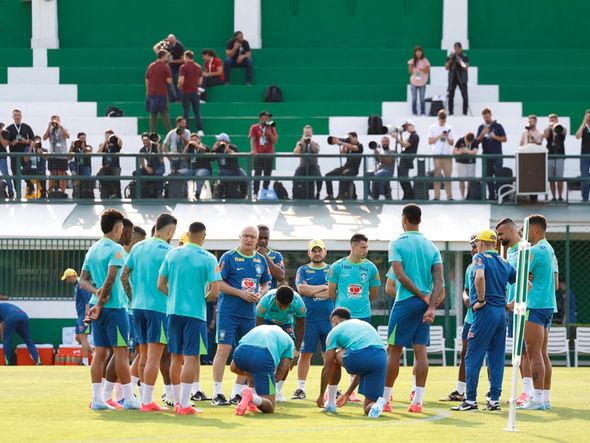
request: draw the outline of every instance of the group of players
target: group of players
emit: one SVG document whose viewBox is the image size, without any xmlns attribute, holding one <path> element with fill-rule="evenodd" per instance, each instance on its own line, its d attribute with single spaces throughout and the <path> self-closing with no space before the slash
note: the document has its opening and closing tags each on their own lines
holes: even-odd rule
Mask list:
<svg viewBox="0 0 590 443">
<path fill-rule="evenodd" d="M 91 295 L 86 307 L 79 310 L 77 333 L 84 336 L 91 326 L 95 347 L 91 364 L 92 392 L 91 409 L 138 409 L 145 412 L 174 410 L 179 416 L 201 413 L 191 402 L 210 400 L 216 406 L 235 405 L 238 416 L 250 411 L 274 412 L 276 401 L 286 401 L 281 389 L 289 372 L 298 361 L 297 386 L 292 399 L 306 399 L 306 381 L 313 353 L 320 344 L 324 363 L 316 405 L 331 414 L 350 401 L 360 401 L 354 391 L 364 395 L 364 413 L 373 418 L 391 410 L 391 400 L 403 349 L 413 347 L 415 360 L 410 412 L 421 413 L 429 364 L 426 351 L 436 307 L 445 300 L 442 258 L 436 246 L 419 232 L 421 208 L 410 203 L 402 211 L 403 234 L 390 243 L 386 292 L 396 299 L 389 320 L 387 350 L 371 322 L 371 303 L 377 296 L 381 283 L 377 267 L 368 258 L 368 238 L 358 233 L 351 238 L 349 255 L 329 265 L 325 262 L 327 251 L 323 240 L 311 240 L 308 246 L 309 263 L 298 268 L 296 275 L 297 292 L 283 283 L 285 272 L 282 254 L 269 248 L 269 228 L 263 225 L 241 229 L 238 247 L 223 254 L 219 260 L 203 248 L 207 230 L 201 222 L 192 223 L 176 248 L 169 244 L 176 232 L 177 219 L 165 212 L 158 217 L 150 238 L 115 209 L 106 209 L 99 218 L 103 237 L 87 251 L 79 282 L 73 270 L 63 277 L 77 286 L 77 294 L 86 291 Z M 504 364 L 506 313 L 513 301 L 514 262 L 520 237 L 515 223 L 507 218 L 498 224 L 497 231 L 485 230 L 476 235 L 472 244 L 473 261 L 466 273 L 466 305 L 468 309 L 464 330 L 464 348 L 456 390 L 441 400 L 462 401 L 455 411 L 477 410 L 476 395 L 477 384 L 484 357 L 488 357 L 490 388 L 487 410 L 498 410 Z M 544 238 L 546 222 L 542 216 L 531 216 L 529 239 L 533 245 L 529 313 L 525 335 L 528 359 L 523 360 L 524 391 L 519 401 L 529 409 L 548 409 L 551 368 L 546 355 L 547 333 L 553 311 L 548 295 L 556 264 L 552 248 Z M 215 325 L 217 350 L 213 363 L 214 397 L 209 399 L 200 387 L 200 355 L 207 353 L 208 327 L 205 303 L 217 300 Z M 230 370 L 237 375 L 229 402 L 222 392 L 223 373 L 233 349 Z M 165 386 L 164 406 L 154 401 L 154 387 L 159 371 Z M 130 368 L 128 352 L 130 327 L 134 329 L 139 348 Z M 350 385 L 344 393 L 338 390 L 342 367 L 350 374 Z M 497 239 L 508 249 L 508 262 L 496 252 Z"/>
</svg>

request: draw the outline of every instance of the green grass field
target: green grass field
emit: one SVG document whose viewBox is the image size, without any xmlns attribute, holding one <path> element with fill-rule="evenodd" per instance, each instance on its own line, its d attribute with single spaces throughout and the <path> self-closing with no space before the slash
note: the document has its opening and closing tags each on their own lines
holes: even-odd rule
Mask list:
<svg viewBox="0 0 590 443">
<path fill-rule="evenodd" d="M 449 412 L 449 404 L 435 401 L 454 387 L 456 368 L 431 368 L 425 396 L 425 414 L 415 415 L 406 412 L 410 382 L 410 368 L 402 368 L 394 394 L 393 412 L 375 420 L 364 418 L 359 404 L 348 405 L 335 416 L 327 416 L 320 413 L 312 398 L 280 404 L 274 415 L 248 414 L 244 417 L 236 417 L 232 408 L 198 404 L 204 413 L 197 416 L 176 416 L 172 413 L 148 414 L 131 411 L 117 411 L 95 412 L 88 409 L 90 397 L 89 369 L 80 367 L 0 367 L 0 442 L 59 441 L 67 442 L 158 441 L 214 441 L 218 438 L 225 442 L 276 441 L 394 441 L 542 441 L 564 442 L 587 441 L 590 434 L 590 409 L 586 396 L 590 390 L 590 368 L 558 368 L 554 369 L 553 409 L 549 411 L 524 411 L 517 414 L 518 433 L 508 433 L 503 430 L 507 420 L 507 407 L 504 403 L 502 413 L 468 412 Z M 318 391 L 319 367 L 313 367 L 308 384 L 308 396 L 313 397 Z M 211 367 L 203 367 L 202 387 L 211 395 Z M 291 395 L 295 385 L 295 374 L 291 374 L 283 391 Z M 506 369 L 503 398 L 507 397 L 510 368 Z M 482 376 L 480 390 L 482 397 L 487 384 Z M 227 376 L 224 389 L 231 389 L 231 377 Z"/>
</svg>

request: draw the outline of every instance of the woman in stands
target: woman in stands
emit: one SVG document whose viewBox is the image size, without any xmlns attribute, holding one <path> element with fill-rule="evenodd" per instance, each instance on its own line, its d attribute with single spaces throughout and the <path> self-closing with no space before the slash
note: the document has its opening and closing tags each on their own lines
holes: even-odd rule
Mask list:
<svg viewBox="0 0 590 443">
<path fill-rule="evenodd" d="M 410 80 L 412 99 L 412 112 L 414 116 L 418 115 L 417 106 L 417 97 L 419 92 L 420 98 L 420 114 L 425 116 L 425 91 L 430 69 L 430 64 L 428 60 L 425 56 L 421 46 L 415 46 L 413 54 L 413 58 L 408 61 L 408 69 L 410 76 Z"/>
</svg>

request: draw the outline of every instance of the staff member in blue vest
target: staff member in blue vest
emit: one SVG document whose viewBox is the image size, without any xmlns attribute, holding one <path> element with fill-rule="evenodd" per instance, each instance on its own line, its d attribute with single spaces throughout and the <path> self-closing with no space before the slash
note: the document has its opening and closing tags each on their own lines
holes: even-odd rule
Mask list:
<svg viewBox="0 0 590 443">
<path fill-rule="evenodd" d="M 24 341 L 34 362 L 40 366 L 39 356 L 35 345 L 32 340 L 29 330 L 29 318 L 25 312 L 15 305 L 7 303 L 0 303 L 0 336 L 2 339 L 6 365 L 15 364 L 12 354 L 11 340 L 14 333 L 18 334 Z"/>
</svg>

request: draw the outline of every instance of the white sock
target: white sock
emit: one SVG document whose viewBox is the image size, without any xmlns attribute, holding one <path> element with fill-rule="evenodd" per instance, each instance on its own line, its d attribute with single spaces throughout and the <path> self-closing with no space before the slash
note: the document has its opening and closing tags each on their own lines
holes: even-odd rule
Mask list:
<svg viewBox="0 0 590 443">
<path fill-rule="evenodd" d="M 284 381 L 278 381 L 276 384 L 276 394 L 280 394 L 282 392 L 282 388 L 284 384 Z"/>
<path fill-rule="evenodd" d="M 173 403 L 174 399 L 174 394 L 173 390 L 172 385 L 164 385 L 165 395 L 166 399 L 169 403 L 171 400 Z"/>
<path fill-rule="evenodd" d="M 456 391 L 460 394 L 465 394 L 466 387 L 466 383 L 465 382 L 457 381 L 456 387 Z"/>
<path fill-rule="evenodd" d="M 385 402 L 389 402 L 391 399 L 393 388 L 394 387 L 389 387 L 385 386 L 384 388 L 383 397 L 385 400 Z"/>
<path fill-rule="evenodd" d="M 465 400 L 466 403 L 471 405 L 475 404 L 475 401 L 467 400 Z"/>
<path fill-rule="evenodd" d="M 115 385 L 115 383 L 106 380 L 104 381 L 103 400 L 106 402 L 111 399 L 112 396 L 112 392 Z"/>
<path fill-rule="evenodd" d="M 84 357 L 82 360 L 82 362 L 84 366 L 88 366 L 88 357 Z"/>
<path fill-rule="evenodd" d="M 152 403 L 153 401 L 153 396 L 154 386 L 152 385 L 148 385 L 144 384 L 143 387 L 142 398 L 141 396 L 143 405 L 148 405 Z"/>
<path fill-rule="evenodd" d="M 534 389 L 533 398 L 533 403 L 538 404 L 544 403 L 543 402 L 543 390 L 541 389 Z"/>
<path fill-rule="evenodd" d="M 103 394 L 103 390 L 102 383 L 92 383 L 92 389 L 93 395 L 92 402 L 95 403 L 100 403 L 100 404 L 104 403 Z"/>
<path fill-rule="evenodd" d="M 260 406 L 262 403 L 262 398 L 258 395 L 255 393 L 253 393 L 252 399 L 252 403 L 256 406 Z"/>
<path fill-rule="evenodd" d="M 192 385 L 191 394 L 193 394 L 199 391 L 200 391 L 200 382 L 193 382 Z"/>
<path fill-rule="evenodd" d="M 124 398 L 124 394 L 122 390 L 122 386 L 120 383 L 116 383 L 115 385 L 114 392 L 114 400 L 118 402 L 119 401 Z M 133 389 L 133 384 L 132 387 Z"/>
<path fill-rule="evenodd" d="M 186 408 L 186 407 L 190 406 L 190 397 L 192 385 L 192 383 L 181 383 L 180 388 L 180 404 L 182 408 Z"/>
<path fill-rule="evenodd" d="M 338 385 L 328 385 L 328 405 L 333 406 L 335 406 L 336 402 L 336 398 L 338 387 Z"/>
<path fill-rule="evenodd" d="M 122 385 L 123 393 L 125 401 L 134 401 L 135 399 L 134 391 L 133 386 L 131 383 L 126 384 Z"/>
<path fill-rule="evenodd" d="M 131 383 L 133 387 L 138 386 L 140 381 L 139 377 L 131 376 Z"/>
<path fill-rule="evenodd" d="M 237 395 L 241 395 L 244 385 L 235 383 L 232 391 L 232 398 L 236 396 Z"/>
<path fill-rule="evenodd" d="M 412 392 L 416 391 L 416 376 L 414 375 L 412 375 Z"/>
<path fill-rule="evenodd" d="M 530 398 L 531 396 L 532 398 L 534 389 L 533 386 L 533 382 L 531 377 L 524 377 L 523 380 L 523 392 L 527 394 Z"/>
<path fill-rule="evenodd" d="M 305 388 L 306 380 L 297 380 L 297 389 L 299 389 L 303 391 L 305 391 Z"/>
<path fill-rule="evenodd" d="M 543 403 L 547 403 L 550 402 L 550 390 L 543 390 Z"/>
<path fill-rule="evenodd" d="M 425 388 L 423 387 L 416 387 L 415 390 L 415 395 L 413 400 L 412 403 L 413 404 L 423 403 L 423 399 Z"/>
<path fill-rule="evenodd" d="M 180 403 L 181 397 L 181 388 L 180 384 L 176 385 L 172 385 L 173 393 L 173 400 L 174 404 Z"/>
<path fill-rule="evenodd" d="M 222 393 L 222 382 L 214 382 L 214 396 L 221 395 Z"/>
</svg>

